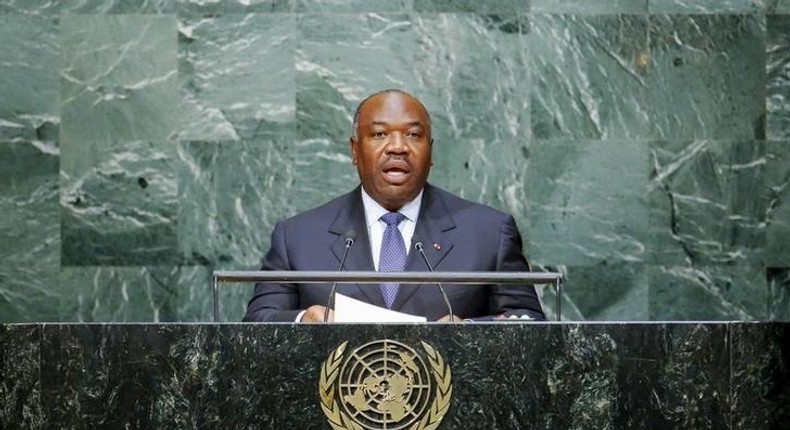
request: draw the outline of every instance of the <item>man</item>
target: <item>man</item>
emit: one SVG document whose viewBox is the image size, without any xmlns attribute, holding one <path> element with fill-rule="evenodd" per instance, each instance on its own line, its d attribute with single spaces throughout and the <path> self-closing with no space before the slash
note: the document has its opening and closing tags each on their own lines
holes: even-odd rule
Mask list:
<svg viewBox="0 0 790 430">
<path fill-rule="evenodd" d="M 338 270 L 349 237 L 356 237 L 343 268 L 348 271 L 428 271 L 427 266 L 413 245 L 422 242 L 428 259 L 436 271 L 528 271 L 529 267 L 523 255 L 521 238 L 512 216 L 482 205 L 464 200 L 427 183 L 431 164 L 432 140 L 429 114 L 421 102 L 409 94 L 399 90 L 386 90 L 373 94 L 361 102 L 355 114 L 350 144 L 353 163 L 357 168 L 362 185 L 354 190 L 323 205 L 277 224 L 272 235 L 271 246 L 263 261 L 263 270 Z M 451 320 L 509 318 L 545 319 L 533 286 L 467 285 L 444 285 L 454 313 Z M 244 321 L 286 321 L 319 322 L 324 320 L 330 285 L 259 283 L 255 288 Z M 446 321 L 451 319 L 437 285 L 389 284 L 339 284 L 339 293 L 383 307 L 406 313 L 425 316 L 430 321 Z M 334 320 L 330 309 L 329 320 Z"/>
</svg>

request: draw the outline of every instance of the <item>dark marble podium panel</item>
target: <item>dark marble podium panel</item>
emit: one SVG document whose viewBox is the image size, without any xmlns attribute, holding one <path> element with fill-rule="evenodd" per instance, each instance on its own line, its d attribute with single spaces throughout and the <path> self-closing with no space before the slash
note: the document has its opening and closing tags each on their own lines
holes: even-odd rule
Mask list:
<svg viewBox="0 0 790 430">
<path fill-rule="evenodd" d="M 693 323 L 586 323 L 423 325 L 170 324 L 33 324 L 0 326 L 0 405 L 1 428 L 211 428 L 328 429 L 318 398 L 319 366 L 341 342 L 348 340 L 350 347 L 386 337 L 416 346 L 422 339 L 437 348 L 453 371 L 453 399 L 441 429 L 779 429 L 790 420 L 790 323 Z"/>
</svg>

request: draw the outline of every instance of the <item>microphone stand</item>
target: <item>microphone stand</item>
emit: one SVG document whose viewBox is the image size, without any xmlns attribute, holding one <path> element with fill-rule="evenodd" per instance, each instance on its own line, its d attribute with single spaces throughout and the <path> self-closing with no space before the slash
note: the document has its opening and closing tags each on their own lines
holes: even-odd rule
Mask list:
<svg viewBox="0 0 790 430">
<path fill-rule="evenodd" d="M 454 316 L 451 305 L 449 301 L 448 297 L 441 283 L 442 282 L 437 282 L 440 292 L 449 312 L 450 322 L 454 322 Z M 424 251 L 424 247 L 422 241 L 417 241 L 414 246 L 416 250 L 420 253 L 430 272 L 434 272 L 434 270 L 428 259 L 426 254 Z"/>
<path fill-rule="evenodd" d="M 338 273 L 342 271 L 347 257 L 350 250 L 354 243 L 354 236 L 353 231 L 346 235 L 344 248 L 345 248 L 338 271 Z M 324 323 L 328 322 L 329 311 L 331 306 L 334 304 L 334 299 L 336 292 L 337 286 L 337 282 L 333 282 L 325 309 L 323 321 Z"/>
</svg>

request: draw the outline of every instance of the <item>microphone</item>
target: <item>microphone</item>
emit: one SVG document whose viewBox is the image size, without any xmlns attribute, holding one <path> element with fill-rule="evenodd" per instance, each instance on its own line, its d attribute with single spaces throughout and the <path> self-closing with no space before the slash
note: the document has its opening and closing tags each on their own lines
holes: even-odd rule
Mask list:
<svg viewBox="0 0 790 430">
<path fill-rule="evenodd" d="M 354 230 L 349 230 L 344 234 L 345 238 L 344 251 L 340 264 L 338 271 L 339 272 L 343 271 L 344 264 L 351 248 L 355 241 L 356 234 Z M 328 320 L 329 311 L 330 307 L 334 304 L 334 300 L 337 287 L 337 282 L 334 282 L 331 288 L 328 299 L 325 309 L 323 322 L 326 323 Z"/>
<path fill-rule="evenodd" d="M 419 252 L 423 259 L 430 272 L 434 272 L 433 268 L 429 261 L 425 252 L 423 243 L 416 236 L 412 239 L 415 240 L 414 248 Z M 437 282 L 440 292 L 447 308 L 449 313 L 450 322 L 454 322 L 454 316 L 450 302 L 441 282 Z"/>
</svg>

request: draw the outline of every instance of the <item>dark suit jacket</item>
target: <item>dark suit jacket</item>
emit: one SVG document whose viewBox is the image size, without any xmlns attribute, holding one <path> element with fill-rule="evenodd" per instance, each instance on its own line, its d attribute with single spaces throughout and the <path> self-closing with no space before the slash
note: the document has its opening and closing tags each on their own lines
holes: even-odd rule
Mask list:
<svg viewBox="0 0 790 430">
<path fill-rule="evenodd" d="M 522 240 L 512 216 L 489 207 L 462 199 L 436 187 L 426 184 L 414 236 L 424 242 L 426 255 L 436 271 L 529 271 L 528 264 L 522 252 Z M 374 271 L 360 188 L 353 191 L 321 206 L 278 223 L 273 231 L 270 249 L 263 260 L 262 270 L 313 270 L 336 271 L 343 255 L 345 239 L 349 231 L 355 232 L 356 240 L 345 262 L 346 271 Z M 499 315 L 528 315 L 536 319 L 545 319 L 533 286 L 463 285 L 444 285 L 455 315 L 464 318 L 488 318 Z M 243 320 L 293 322 L 301 311 L 312 305 L 326 305 L 331 284 L 290 284 L 258 283 Z M 427 317 L 430 322 L 447 314 L 446 307 L 436 284 L 401 284 L 393 310 Z M 379 306 L 385 306 L 377 284 L 338 284 L 339 293 Z M 417 251 L 411 248 L 405 271 L 428 271 L 427 267 Z"/>
</svg>

